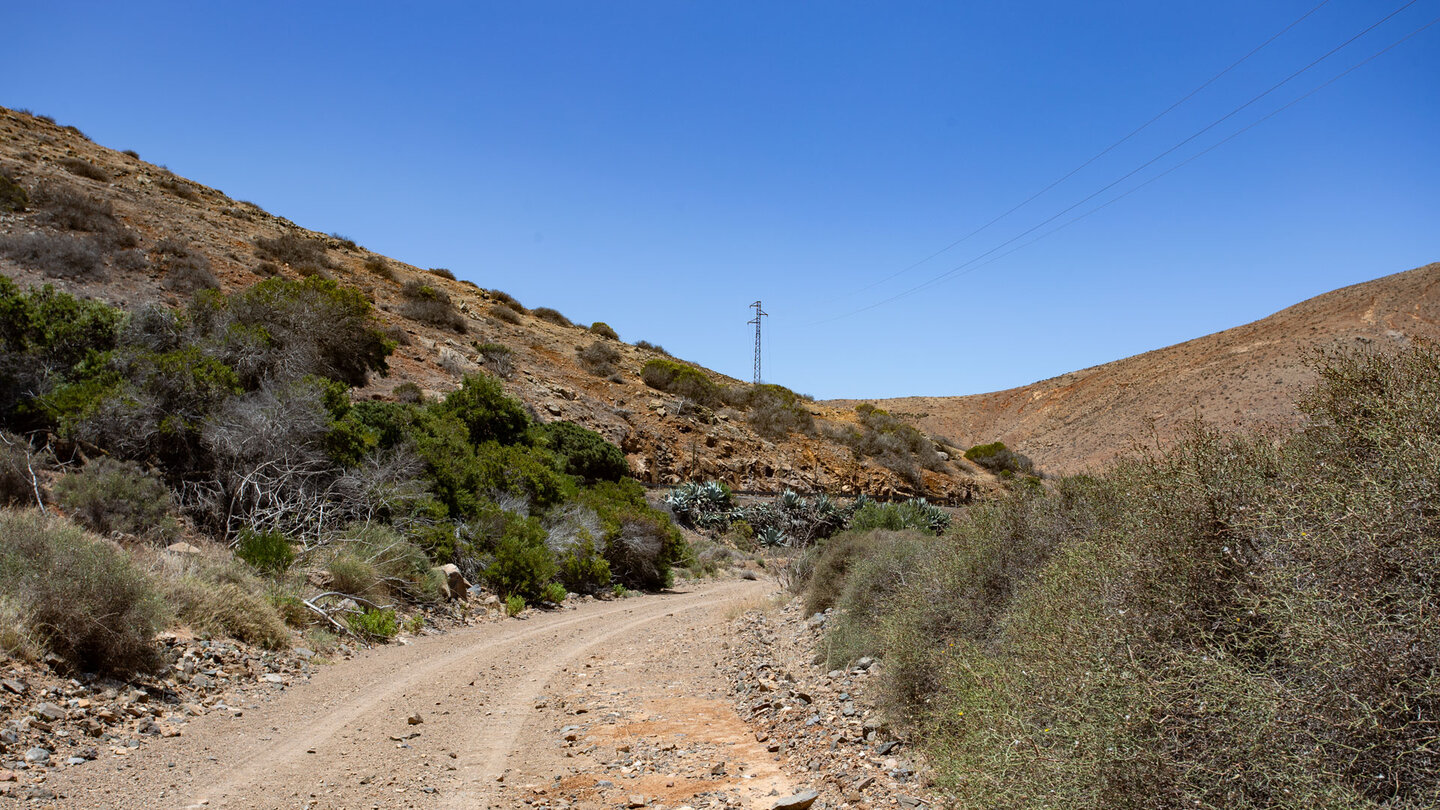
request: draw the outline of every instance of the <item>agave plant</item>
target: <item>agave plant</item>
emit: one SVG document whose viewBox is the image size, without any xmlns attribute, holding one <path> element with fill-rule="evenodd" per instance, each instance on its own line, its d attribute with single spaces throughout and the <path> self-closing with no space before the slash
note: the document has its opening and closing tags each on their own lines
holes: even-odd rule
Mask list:
<svg viewBox="0 0 1440 810">
<path fill-rule="evenodd" d="M 730 501 L 730 494 L 724 486 L 715 481 L 707 481 L 696 488 L 697 499 L 707 510 L 720 510 L 726 508 Z"/>
<path fill-rule="evenodd" d="M 781 494 L 778 501 L 781 508 L 789 511 L 793 511 L 805 508 L 807 504 L 806 499 L 792 490 L 786 489 Z"/>
<path fill-rule="evenodd" d="M 761 530 L 756 535 L 756 540 L 763 547 L 772 548 L 788 546 L 790 541 L 785 532 L 777 527 L 772 526 Z"/>
<path fill-rule="evenodd" d="M 913 507 L 930 531 L 936 534 L 941 534 L 949 527 L 951 520 L 950 515 L 942 509 L 930 504 L 923 496 L 910 499 L 907 504 Z"/>
</svg>

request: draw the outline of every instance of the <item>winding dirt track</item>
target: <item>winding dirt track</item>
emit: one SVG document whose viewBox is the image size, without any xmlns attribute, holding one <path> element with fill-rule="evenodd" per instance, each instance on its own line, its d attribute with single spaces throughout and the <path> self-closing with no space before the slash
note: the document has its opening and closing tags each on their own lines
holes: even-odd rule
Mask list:
<svg viewBox="0 0 1440 810">
<path fill-rule="evenodd" d="M 369 652 L 318 672 L 307 685 L 277 689 L 271 701 L 243 708 L 239 717 L 217 711 L 190 722 L 181 737 L 157 740 L 129 756 L 108 758 L 65 771 L 49 782 L 67 808 L 474 808 L 536 806 L 613 807 L 646 789 L 647 801 L 672 807 L 696 796 L 701 807 L 727 790 L 746 804 L 787 786 L 778 766 L 729 707 L 716 665 L 723 654 L 725 627 L 736 606 L 759 600 L 775 586 L 760 582 L 734 581 L 690 586 L 680 592 L 621 601 L 591 603 L 569 610 L 463 629 Z M 675 756 L 663 766 L 632 762 L 632 746 L 666 737 Z M 419 713 L 424 723 L 409 725 L 406 718 Z M 731 763 L 717 774 L 710 761 Z M 686 763 L 683 754 L 705 760 Z"/>
</svg>

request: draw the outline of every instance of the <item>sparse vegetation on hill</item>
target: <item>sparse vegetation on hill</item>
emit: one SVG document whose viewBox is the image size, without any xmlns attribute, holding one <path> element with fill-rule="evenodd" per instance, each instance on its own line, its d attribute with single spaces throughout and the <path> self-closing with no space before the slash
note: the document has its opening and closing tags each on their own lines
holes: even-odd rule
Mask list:
<svg viewBox="0 0 1440 810">
<path fill-rule="evenodd" d="M 825 549 L 820 567 L 832 578 L 812 584 L 817 605 L 834 599 L 840 612 L 826 640 L 832 665 L 866 654 L 883 656 L 886 711 L 928 749 L 940 776 L 966 806 L 1029 808 L 1038 795 L 1053 807 L 1432 807 L 1440 800 L 1433 745 L 1440 693 L 1433 662 L 1440 659 L 1433 623 L 1440 597 L 1431 575 L 1440 529 L 1432 504 L 1440 487 L 1440 350 L 1424 345 L 1391 354 L 1331 354 L 1318 366 L 1319 385 L 1300 402 L 1309 424 L 1293 436 L 1223 436 L 1200 426 L 1172 450 L 1124 459 L 1102 475 L 1058 479 L 1051 488 L 1026 487 L 1002 500 L 971 508 L 943 538 L 874 536 Z"/>
<path fill-rule="evenodd" d="M 859 457 L 872 457 L 919 488 L 924 488 L 920 468 L 938 471 L 945 469 L 945 463 L 933 443 L 912 425 L 869 403 L 862 403 L 854 408 L 858 418 L 858 426 L 844 426 L 830 431 L 832 438 L 846 445 Z"/>
<path fill-rule="evenodd" d="M 446 328 L 462 334 L 468 331 L 465 318 L 456 310 L 449 294 L 438 287 L 419 280 L 410 280 L 403 285 L 402 291 L 405 301 L 401 308 L 401 314 L 410 319 L 431 325 Z"/>
</svg>

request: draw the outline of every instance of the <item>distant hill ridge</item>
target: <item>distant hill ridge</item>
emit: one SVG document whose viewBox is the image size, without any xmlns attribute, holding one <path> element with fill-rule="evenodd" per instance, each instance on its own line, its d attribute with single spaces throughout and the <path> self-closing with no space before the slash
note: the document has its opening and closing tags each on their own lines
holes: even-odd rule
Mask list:
<svg viewBox="0 0 1440 810">
<path fill-rule="evenodd" d="M 1314 379 L 1307 362 L 1317 350 L 1400 344 L 1419 338 L 1440 341 L 1440 262 L 1318 295 L 1261 320 L 1171 346 L 1004 391 L 959 397 L 907 397 L 873 400 L 878 406 L 909 417 L 925 430 L 964 447 L 998 440 L 1028 455 L 1046 472 L 1074 473 L 1103 464 L 1137 443 L 1165 443 L 1186 423 L 1197 418 L 1222 428 L 1297 421 L 1293 398 Z M 840 408 L 853 407 L 857 400 L 832 400 L 825 403 Z"/>
</svg>

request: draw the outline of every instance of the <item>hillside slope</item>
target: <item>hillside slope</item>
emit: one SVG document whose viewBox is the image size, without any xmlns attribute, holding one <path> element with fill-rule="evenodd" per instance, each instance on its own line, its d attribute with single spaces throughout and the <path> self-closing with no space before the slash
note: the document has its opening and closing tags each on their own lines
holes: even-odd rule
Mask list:
<svg viewBox="0 0 1440 810">
<path fill-rule="evenodd" d="M 1197 418 L 1220 427 L 1294 422 L 1297 417 L 1292 398 L 1315 377 L 1306 363 L 1316 350 L 1405 343 L 1417 337 L 1440 340 L 1440 267 L 1437 263 L 1336 290 L 1302 302 L 1261 320 L 1176 345 L 1004 391 L 961 397 L 913 397 L 877 400 L 875 404 L 912 419 L 930 434 L 945 437 L 964 447 L 998 440 L 1028 455 L 1046 472 L 1077 472 L 1106 462 L 1136 443 L 1168 442 L 1185 423 Z M 836 400 L 825 403 L 838 407 L 853 407 L 854 401 Z"/>
<path fill-rule="evenodd" d="M 274 274 L 290 278 L 320 274 L 363 291 L 400 344 L 390 359 L 390 375 L 373 381 L 359 396 L 389 400 L 400 386 L 411 382 L 432 397 L 455 389 L 462 375 L 485 369 L 501 375 L 507 390 L 527 404 L 543 421 L 566 419 L 596 430 L 625 451 L 637 478 L 657 485 L 692 479 L 717 479 L 744 490 L 777 491 L 783 488 L 883 495 L 923 493 L 945 501 L 966 501 L 989 485 L 985 477 L 954 465 L 898 472 L 857 455 L 833 437 L 844 431 L 827 423 L 853 421 L 853 415 L 801 402 L 818 419 L 815 431 L 783 434 L 755 429 L 751 410 L 697 407 L 646 386 L 639 376 L 645 362 L 669 355 L 601 336 L 550 311 L 526 309 L 501 292 L 375 254 L 343 237 L 314 232 L 143 160 L 133 152 L 118 152 L 93 143 L 80 131 L 28 113 L 0 108 L 0 205 L 0 239 L 10 239 L 11 250 L 0 251 L 0 271 L 23 287 L 43 284 L 133 310 L 151 304 L 180 306 L 198 289 L 239 290 Z M 30 205 L 5 205 L 4 185 L 24 190 Z M 420 285 L 439 291 L 450 305 L 415 297 Z M 601 363 L 582 364 L 577 352 L 598 345 Z M 741 382 L 701 368 L 715 385 L 744 386 Z M 498 344 L 509 358 L 486 360 Z M 34 239 L 34 251 L 20 242 Z"/>
</svg>

